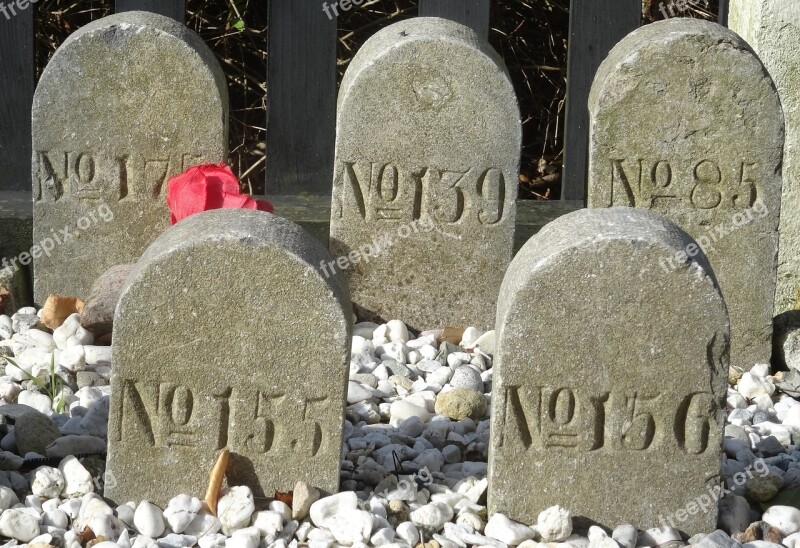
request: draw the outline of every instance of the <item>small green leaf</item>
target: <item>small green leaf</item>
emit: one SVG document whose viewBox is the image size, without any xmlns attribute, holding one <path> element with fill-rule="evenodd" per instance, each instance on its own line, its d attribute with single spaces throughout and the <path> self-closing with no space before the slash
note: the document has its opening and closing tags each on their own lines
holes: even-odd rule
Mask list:
<svg viewBox="0 0 800 548">
<path fill-rule="evenodd" d="M 241 31 L 245 29 L 246 28 L 245 23 L 242 19 L 238 19 L 233 25 L 234 28 Z"/>
</svg>

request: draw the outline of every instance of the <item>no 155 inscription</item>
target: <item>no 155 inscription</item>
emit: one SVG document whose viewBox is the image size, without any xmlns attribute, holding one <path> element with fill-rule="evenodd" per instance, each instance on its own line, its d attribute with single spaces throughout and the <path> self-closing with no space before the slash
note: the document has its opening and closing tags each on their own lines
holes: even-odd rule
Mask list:
<svg viewBox="0 0 800 548">
<path fill-rule="evenodd" d="M 117 442 L 162 448 L 183 447 L 203 450 L 229 448 L 235 452 L 252 455 L 267 453 L 274 455 L 314 456 L 329 449 L 325 446 L 320 417 L 329 416 L 331 412 L 327 396 L 305 397 L 259 390 L 255 388 L 245 389 L 227 387 L 218 391 L 209 391 L 187 387 L 173 383 L 141 382 L 128 379 L 121 382 L 120 394 L 111 401 L 114 408 L 110 437 Z"/>
</svg>

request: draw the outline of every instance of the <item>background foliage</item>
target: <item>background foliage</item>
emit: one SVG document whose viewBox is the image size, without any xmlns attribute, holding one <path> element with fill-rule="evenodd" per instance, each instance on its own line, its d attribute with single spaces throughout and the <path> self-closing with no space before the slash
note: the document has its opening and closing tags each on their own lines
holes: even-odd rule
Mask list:
<svg viewBox="0 0 800 548">
<path fill-rule="evenodd" d="M 569 7 L 569 0 L 492 0 L 490 42 L 506 61 L 520 101 L 524 131 L 523 157 L 520 180 L 520 198 L 558 198 L 563 147 Z M 242 181 L 246 191 L 258 194 L 269 193 L 265 187 L 264 163 L 266 147 L 266 100 L 269 88 L 266 75 L 268 25 L 267 0 L 187 0 L 187 25 L 201 35 L 218 57 L 227 76 L 231 101 L 230 162 Z M 90 21 L 113 13 L 113 0 L 40 0 L 38 4 L 36 47 L 37 79 L 52 54 L 69 34 Z M 386 25 L 417 15 L 417 0 L 366 0 L 361 6 L 341 15 L 338 21 L 338 68 L 339 80 L 359 47 L 373 34 Z M 702 0 L 697 0 L 698 8 L 690 5 L 684 16 L 716 18 L 718 0 L 711 0 L 706 10 Z M 643 17 L 645 22 L 663 19 L 658 0 L 643 0 Z"/>
</svg>

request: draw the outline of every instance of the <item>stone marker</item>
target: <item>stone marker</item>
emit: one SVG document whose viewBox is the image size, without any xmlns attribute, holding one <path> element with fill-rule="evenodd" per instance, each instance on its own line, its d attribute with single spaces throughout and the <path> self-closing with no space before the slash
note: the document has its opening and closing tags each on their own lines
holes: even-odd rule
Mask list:
<svg viewBox="0 0 800 548">
<path fill-rule="evenodd" d="M 510 78 L 499 55 L 470 29 L 442 18 L 415 18 L 392 25 L 377 33 L 361 48 L 348 69 L 339 93 L 336 154 L 331 221 L 331 255 L 340 261 L 332 269 L 346 269 L 358 315 L 375 321 L 401 319 L 416 330 L 472 325 L 486 329 L 493 325 L 499 285 L 512 254 L 521 141 L 520 111 Z"/>
<path fill-rule="evenodd" d="M 730 31 L 712 22 L 681 18 L 648 25 L 628 35 L 611 52 L 597 73 L 590 96 L 590 166 L 588 207 L 631 206 L 651 209 L 669 218 L 695 238 L 710 259 L 729 308 L 732 334 L 731 365 L 738 370 L 749 370 L 753 365 L 770 361 L 773 306 L 777 264 L 778 226 L 781 198 L 781 161 L 784 129 L 780 102 L 768 73 L 743 40 Z M 669 270 L 683 257 L 676 257 L 664 266 Z"/>
<path fill-rule="evenodd" d="M 775 308 L 776 315 L 794 308 L 800 297 L 800 201 L 800 110 L 800 81 L 796 78 L 800 71 L 800 4 L 783 0 L 730 0 L 729 27 L 741 35 L 759 56 L 776 84 L 782 104 L 786 121 L 786 137 L 783 168 L 782 211 L 779 228 L 780 239 Z"/>
<path fill-rule="evenodd" d="M 42 304 L 51 292 L 87 298 L 91 285 L 105 270 L 116 264 L 135 262 L 150 243 L 168 226 L 170 217 L 166 202 L 166 180 L 197 163 L 225 161 L 227 155 L 228 101 L 225 79 L 216 58 L 198 35 L 170 18 L 146 12 L 125 12 L 94 21 L 71 35 L 57 51 L 43 73 L 34 98 L 32 115 L 33 149 L 34 249 L 35 300 Z"/>
<path fill-rule="evenodd" d="M 262 212 L 226 208 L 193 215 L 168 230 L 145 252 L 125 284 L 114 321 L 112 390 L 114 395 L 109 423 L 108 468 L 117 482 L 104 494 L 116 502 L 146 499 L 163 507 L 177 492 L 203 497 L 211 470 L 221 449 L 228 447 L 232 456 L 227 472 L 228 485 L 249 485 L 257 497 L 272 497 L 275 491 L 289 492 L 300 479 L 326 493 L 337 492 L 352 322 L 349 295 L 340 276 L 325 278 L 318 269 L 319 262 L 329 258 L 323 246 L 290 221 Z M 142 482 L 143 474 L 156 479 Z"/>
<path fill-rule="evenodd" d="M 688 503 L 708 495 L 708 489 L 718 485 L 724 420 L 729 348 L 729 324 L 725 304 L 707 260 L 701 252 L 667 272 L 661 266 L 681 250 L 697 244 L 674 224 L 652 212 L 628 208 L 578 210 L 548 224 L 522 248 L 507 271 L 498 303 L 489 470 L 489 509 L 524 523 L 535 523 L 538 513 L 556 504 L 569 508 L 582 524 L 589 520 L 611 527 L 628 522 L 642 530 L 670 523 L 689 534 L 714 530 L 718 513 L 715 500 L 693 515 L 674 517 Z"/>
</svg>

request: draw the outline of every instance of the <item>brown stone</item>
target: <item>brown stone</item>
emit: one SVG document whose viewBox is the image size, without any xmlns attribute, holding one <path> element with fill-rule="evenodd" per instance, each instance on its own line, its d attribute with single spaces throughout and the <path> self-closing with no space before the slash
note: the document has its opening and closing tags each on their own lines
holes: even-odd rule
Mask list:
<svg viewBox="0 0 800 548">
<path fill-rule="evenodd" d="M 123 287 L 135 264 L 124 264 L 113 266 L 101 275 L 94 283 L 90 292 L 88 300 L 81 314 L 81 324 L 84 328 L 98 336 L 112 332 L 114 314 Z"/>
</svg>

